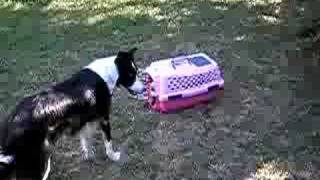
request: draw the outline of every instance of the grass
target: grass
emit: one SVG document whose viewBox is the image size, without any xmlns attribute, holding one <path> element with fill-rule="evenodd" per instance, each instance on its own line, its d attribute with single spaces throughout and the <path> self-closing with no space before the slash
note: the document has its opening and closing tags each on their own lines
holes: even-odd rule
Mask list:
<svg viewBox="0 0 320 180">
<path fill-rule="evenodd" d="M 203 107 L 199 107 L 175 114 L 161 115 L 144 108 L 143 103 L 129 99 L 124 91 L 116 91 L 112 115 L 112 123 L 115 146 L 123 148 L 129 155 L 129 161 L 123 165 L 114 164 L 104 157 L 100 141 L 101 137 L 97 136 L 97 159 L 92 165 L 80 161 L 78 138 L 63 138 L 56 147 L 51 179 L 105 179 L 220 179 L 247 179 L 251 178 L 262 179 L 269 175 L 273 180 L 293 176 L 309 179 L 317 179 L 319 167 L 319 142 L 318 123 L 314 118 L 317 108 L 316 99 L 320 96 L 316 93 L 317 85 L 312 83 L 317 70 L 305 65 L 310 75 L 302 68 L 308 59 L 301 56 L 298 62 L 295 53 L 298 44 L 291 30 L 296 30 L 289 23 L 268 12 L 276 6 L 266 1 L 254 1 L 246 2 L 231 0 L 222 1 L 210 0 L 193 1 L 141 0 L 90 0 L 72 1 L 53 0 L 44 2 L 39 6 L 27 5 L 20 1 L 0 1 L 0 111 L 1 117 L 11 110 L 18 99 L 26 95 L 34 93 L 53 82 L 61 81 L 91 61 L 97 56 L 114 54 L 120 49 L 127 49 L 133 46 L 139 47 L 136 57 L 139 67 L 144 68 L 154 60 L 168 57 L 182 53 L 204 52 L 216 58 L 218 63 L 224 68 L 226 85 L 224 98 Z"/>
</svg>

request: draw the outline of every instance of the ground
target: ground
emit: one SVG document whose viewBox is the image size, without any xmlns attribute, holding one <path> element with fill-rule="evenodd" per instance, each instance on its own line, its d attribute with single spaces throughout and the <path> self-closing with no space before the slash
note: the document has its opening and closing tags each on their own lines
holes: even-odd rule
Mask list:
<svg viewBox="0 0 320 180">
<path fill-rule="evenodd" d="M 120 148 L 130 156 L 125 164 L 114 163 L 105 157 L 99 133 L 95 138 L 97 152 L 95 160 L 91 163 L 80 161 L 79 137 L 64 137 L 59 141 L 54 154 L 50 180 L 89 179 L 226 179 L 262 179 L 281 180 L 286 178 L 293 179 L 320 179 L 319 169 L 320 161 L 319 155 L 320 135 L 317 109 L 319 96 L 316 78 L 319 72 L 311 56 L 299 55 L 299 42 L 294 33 L 296 26 L 290 26 L 291 19 L 283 21 L 276 16 L 266 15 L 269 10 L 277 10 L 277 5 L 264 4 L 268 1 L 253 1 L 249 3 L 233 0 L 220 1 L 210 0 L 179 0 L 175 1 L 159 0 L 110 0 L 103 2 L 99 0 L 60 0 L 44 1 L 39 7 L 28 6 L 21 1 L 0 1 L 0 114 L 1 120 L 13 108 L 17 100 L 24 96 L 35 93 L 51 83 L 61 81 L 97 57 L 113 55 L 120 49 L 126 49 L 136 46 L 139 50 L 136 55 L 136 62 L 142 69 L 155 60 L 172 56 L 182 53 L 204 52 L 215 59 L 224 70 L 225 78 L 225 88 L 224 97 L 207 105 L 171 114 L 161 114 L 148 110 L 142 101 L 131 99 L 123 89 L 118 89 L 115 94 L 111 118 L 115 148 Z"/>
</svg>

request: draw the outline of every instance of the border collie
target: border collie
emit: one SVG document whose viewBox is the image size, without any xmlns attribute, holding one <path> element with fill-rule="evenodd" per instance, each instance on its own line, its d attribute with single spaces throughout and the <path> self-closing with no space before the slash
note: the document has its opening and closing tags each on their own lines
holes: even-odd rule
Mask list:
<svg viewBox="0 0 320 180">
<path fill-rule="evenodd" d="M 68 79 L 34 95 L 23 98 L 16 106 L 15 110 L 10 114 L 4 122 L 3 130 L 0 132 L 3 137 L 0 142 L 0 179 L 4 179 L 7 175 L 12 174 L 14 169 L 17 179 L 22 179 L 43 180 L 47 179 L 50 169 L 50 152 L 57 139 L 64 133 L 74 135 L 81 130 L 80 135 L 81 148 L 85 159 L 92 157 L 92 153 L 89 141 L 92 123 L 99 125 L 103 135 L 106 155 L 113 161 L 118 161 L 121 156 L 120 152 L 114 151 L 112 147 L 110 123 L 109 122 L 109 116 L 112 94 L 115 87 L 120 85 L 124 87 L 132 94 L 141 94 L 144 90 L 144 84 L 138 79 L 137 72 L 137 67 L 134 62 L 134 53 L 138 48 L 134 48 L 126 52 L 121 51 L 115 56 L 95 60 Z"/>
</svg>

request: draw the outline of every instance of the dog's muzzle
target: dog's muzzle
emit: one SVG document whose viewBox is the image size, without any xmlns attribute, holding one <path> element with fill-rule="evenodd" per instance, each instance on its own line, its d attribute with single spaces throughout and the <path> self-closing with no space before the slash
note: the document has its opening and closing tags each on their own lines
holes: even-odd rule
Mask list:
<svg viewBox="0 0 320 180">
<path fill-rule="evenodd" d="M 145 86 L 141 81 L 137 79 L 132 86 L 128 87 L 128 89 L 130 93 L 135 95 L 137 94 L 141 94 L 145 92 Z"/>
</svg>

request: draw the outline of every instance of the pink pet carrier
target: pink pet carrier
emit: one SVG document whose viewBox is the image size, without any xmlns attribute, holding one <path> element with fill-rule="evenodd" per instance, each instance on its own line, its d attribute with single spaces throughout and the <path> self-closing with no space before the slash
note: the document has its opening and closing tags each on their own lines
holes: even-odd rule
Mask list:
<svg viewBox="0 0 320 180">
<path fill-rule="evenodd" d="M 175 58 L 157 61 L 152 63 L 146 70 L 147 92 L 147 104 L 153 109 L 162 112 L 168 112 L 188 108 L 198 104 L 210 101 L 223 93 L 224 83 L 223 75 L 215 61 L 203 53 L 199 53 L 191 55 L 175 57 Z"/>
</svg>

